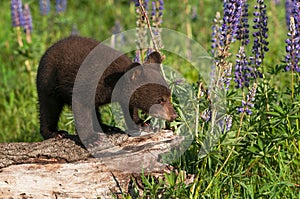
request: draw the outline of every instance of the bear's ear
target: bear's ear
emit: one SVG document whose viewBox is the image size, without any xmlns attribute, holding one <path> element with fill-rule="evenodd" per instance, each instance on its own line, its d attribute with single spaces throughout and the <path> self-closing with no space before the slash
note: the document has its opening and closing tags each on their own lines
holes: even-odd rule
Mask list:
<svg viewBox="0 0 300 199">
<path fill-rule="evenodd" d="M 147 56 L 146 60 L 145 60 L 144 64 L 154 63 L 161 64 L 162 62 L 162 58 L 159 52 L 155 51 L 153 52 Z"/>
<path fill-rule="evenodd" d="M 135 62 L 131 64 L 127 69 L 127 71 L 128 71 L 138 66 L 141 66 L 141 64 L 137 62 Z"/>
</svg>

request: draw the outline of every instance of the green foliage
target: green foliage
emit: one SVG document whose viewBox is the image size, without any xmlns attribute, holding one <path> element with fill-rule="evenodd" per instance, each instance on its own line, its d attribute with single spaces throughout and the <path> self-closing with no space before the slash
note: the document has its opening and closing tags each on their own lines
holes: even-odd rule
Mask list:
<svg viewBox="0 0 300 199">
<path fill-rule="evenodd" d="M 258 86 L 252 115 L 242 115 L 236 112 L 242 101 L 242 90 L 236 90 L 232 85 L 226 95 L 226 113 L 232 116 L 233 120 L 231 130 L 226 132 L 220 129 L 219 139 L 208 153 L 204 156 L 199 155 L 210 126 L 201 117 L 210 104 L 205 95 L 197 98 L 193 96 L 200 91 L 198 75 L 188 63 L 174 55 L 166 53 L 165 64 L 175 67 L 193 86 L 194 93 L 188 93 L 186 107 L 192 107 L 195 112 L 191 112 L 198 120 L 192 145 L 188 149 L 174 165 L 181 172 L 165 174 L 164 179 L 157 179 L 142 174 L 142 180 L 144 187 L 143 198 L 289 198 L 300 198 L 300 88 L 299 75 L 283 72 L 284 66 L 281 62 L 285 52 L 284 48 L 287 31 L 285 26 L 284 5 L 275 6 L 271 1 L 267 3 L 269 20 L 269 51 L 266 55 L 263 65 L 265 70 L 264 79 L 257 82 Z M 53 43 L 59 39 L 67 36 L 76 28 L 81 35 L 103 40 L 110 36 L 112 28 L 118 19 L 124 30 L 135 28 L 135 9 L 133 3 L 124 0 L 68 1 L 68 7 L 66 12 L 58 14 L 53 10 L 46 16 L 41 16 L 39 12 L 39 6 L 36 1 L 22 0 L 29 3 L 33 17 L 33 24 L 32 43 L 28 43 L 22 32 L 23 46 L 19 45 L 17 41 L 18 30 L 11 27 L 10 2 L 5 0 L 0 3 L 2 9 L 0 25 L 2 28 L 0 32 L 0 124 L 1 128 L 0 137 L 0 142 L 26 141 L 30 142 L 40 140 L 37 105 L 37 95 L 35 85 L 36 72 L 39 60 L 45 50 Z M 165 1 L 165 9 L 163 27 L 176 30 L 187 34 L 200 43 L 205 49 L 210 50 L 210 38 L 212 22 L 216 12 L 222 10 L 222 1 L 200 0 L 183 1 Z M 59 125 L 64 129 L 74 133 L 70 110 L 65 110 Z M 188 120 L 180 108 L 176 106 L 181 119 L 169 125 L 178 132 L 182 130 Z M 106 108 L 101 112 L 106 123 L 113 124 L 110 110 Z M 185 184 L 185 176 L 183 170 L 196 176 L 191 184 Z M 230 51 L 229 61 L 233 61 L 239 47 L 233 45 Z M 180 85 L 170 84 L 175 89 L 185 89 Z M 196 9 L 197 17 L 192 17 L 192 11 Z M 123 198 L 132 198 L 128 195 L 124 194 Z M 169 78 L 172 84 L 172 73 Z M 174 104 L 178 103 L 174 97 Z"/>
</svg>

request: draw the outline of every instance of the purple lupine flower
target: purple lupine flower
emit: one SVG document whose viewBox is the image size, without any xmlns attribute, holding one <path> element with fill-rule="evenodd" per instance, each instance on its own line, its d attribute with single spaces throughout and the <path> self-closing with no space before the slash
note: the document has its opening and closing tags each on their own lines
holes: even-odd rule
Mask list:
<svg viewBox="0 0 300 199">
<path fill-rule="evenodd" d="M 56 9 L 56 12 L 59 13 L 64 12 L 66 10 L 67 4 L 67 0 L 56 0 L 56 7 L 55 5 Z"/>
<path fill-rule="evenodd" d="M 157 21 L 159 21 L 159 25 L 161 25 L 163 21 L 162 20 L 163 13 L 164 7 L 164 1 L 163 0 L 159 0 L 159 17 L 158 15 L 159 20 Z"/>
<path fill-rule="evenodd" d="M 242 12 L 242 7 L 244 3 L 244 0 L 224 0 L 223 9 L 224 9 L 223 18 L 223 23 L 221 27 L 221 31 L 222 37 L 220 45 L 223 46 L 227 45 L 235 41 L 236 38 L 238 33 L 238 27 Z"/>
<path fill-rule="evenodd" d="M 242 13 L 240 21 L 240 25 L 239 23 L 238 28 L 237 40 L 240 40 L 242 42 L 242 46 L 246 46 L 250 42 L 249 37 L 249 30 L 248 15 L 248 11 L 249 3 L 248 5 L 247 0 L 244 0 L 244 3 L 242 5 Z"/>
<path fill-rule="evenodd" d="M 208 122 L 211 118 L 211 110 L 209 109 L 207 109 L 202 112 L 200 117 L 206 122 Z"/>
<path fill-rule="evenodd" d="M 143 5 L 144 8 L 146 12 L 147 13 L 149 9 L 149 0 L 144 0 Z M 139 0 L 137 0 L 137 1 L 138 1 Z"/>
<path fill-rule="evenodd" d="M 139 7 L 140 6 L 139 1 L 140 0 L 133 0 L 135 4 L 136 7 Z"/>
<path fill-rule="evenodd" d="M 237 56 L 234 75 L 234 80 L 236 84 L 236 88 L 240 88 L 249 87 L 250 83 L 249 85 L 251 79 L 255 79 L 258 77 L 257 74 L 261 74 L 256 70 L 258 69 L 251 67 L 251 65 L 246 56 L 244 46 L 241 46 L 237 55 L 235 56 Z"/>
<path fill-rule="evenodd" d="M 222 20 L 220 20 L 220 13 L 217 12 L 214 20 L 214 24 L 212 28 L 213 32 L 212 33 L 212 53 L 214 57 L 226 57 L 230 54 L 227 51 L 229 47 L 230 43 L 234 42 L 237 36 L 238 32 L 238 27 L 242 12 L 242 9 L 244 2 L 245 4 L 244 0 L 224 0 L 223 8 L 224 10 L 224 15 Z M 220 86 L 224 85 L 224 83 L 225 83 L 227 88 L 227 85 L 230 81 L 228 78 L 227 81 L 225 75 L 224 78 L 225 82 L 221 82 L 217 83 L 218 85 L 221 84 Z M 226 70 L 228 71 L 222 74 L 224 75 L 228 74 L 230 79 L 231 74 L 227 73 L 232 70 L 230 69 L 231 70 Z M 216 64 L 217 65 L 218 61 Z"/>
<path fill-rule="evenodd" d="M 224 119 L 221 120 L 220 124 L 222 127 L 222 132 L 226 131 L 225 132 L 231 131 L 230 130 L 232 126 L 232 116 L 230 115 L 225 115 Z"/>
<path fill-rule="evenodd" d="M 225 132 L 231 131 L 230 130 L 232 126 L 232 116 L 230 115 L 225 115 L 224 118 L 220 119 L 217 123 L 221 128 L 222 130 L 220 131 Z"/>
<path fill-rule="evenodd" d="M 293 3 L 292 6 L 291 16 L 293 16 L 295 21 L 295 27 L 299 34 L 300 28 L 299 24 L 300 26 L 300 0 L 293 0 L 292 3 Z"/>
<path fill-rule="evenodd" d="M 237 56 L 234 75 L 234 80 L 236 84 L 236 88 L 239 88 L 248 87 L 251 77 L 253 77 L 253 69 L 250 65 L 248 61 L 247 57 L 245 54 L 244 46 L 241 46 L 239 50 L 239 53 L 235 56 Z"/>
<path fill-rule="evenodd" d="M 300 54 L 300 4 L 300 0 L 287 0 L 286 5 L 286 16 L 289 16 L 288 23 L 286 24 L 289 24 L 289 29 L 288 38 L 286 41 L 287 46 L 286 47 L 286 53 L 285 60 L 287 65 L 285 68 L 286 72 L 291 70 L 295 72 L 300 72 L 299 64 Z"/>
<path fill-rule="evenodd" d="M 24 28 L 25 32 L 30 33 L 31 33 L 33 28 L 32 23 L 32 18 L 29 6 L 28 4 L 25 4 L 24 9 L 24 22 L 25 20 Z"/>
<path fill-rule="evenodd" d="M 217 87 L 220 88 L 225 89 L 227 92 L 229 89 L 230 84 L 232 77 L 231 78 L 232 70 L 232 65 L 231 63 L 227 63 L 216 61 L 215 60 L 215 65 L 212 66 L 212 70 L 215 70 L 215 66 L 219 66 L 217 67 L 222 69 L 220 69 L 220 74 L 219 74 L 217 79 L 215 80 L 213 80 L 217 82 L 216 83 Z M 213 73 L 212 78 L 213 79 L 215 79 L 216 78 Z"/>
<path fill-rule="evenodd" d="M 22 6 L 22 0 L 11 0 L 11 11 L 12 23 L 13 27 L 21 27 L 19 26 L 23 27 L 25 22 L 24 19 L 23 11 Z"/>
<path fill-rule="evenodd" d="M 144 16 L 148 13 L 144 13 L 142 8 L 141 7 L 140 2 L 139 0 L 135 0 L 136 11 L 137 17 L 136 21 L 137 29 L 137 38 L 136 42 L 137 46 L 136 54 L 134 60 L 136 62 L 140 63 L 144 60 L 140 60 L 144 57 L 143 56 L 141 53 L 143 52 L 142 49 L 146 46 L 148 41 L 146 36 L 147 34 L 147 28 L 146 30 L 147 24 L 146 17 Z M 149 2 L 147 1 L 142 4 L 143 8 L 146 9 L 145 6 L 145 3 Z M 147 12 L 146 10 L 144 11 Z"/>
<path fill-rule="evenodd" d="M 159 2 L 159 16 L 162 16 L 163 15 L 164 5 L 164 1 L 162 0 L 158 0 Z"/>
<path fill-rule="evenodd" d="M 297 21 L 292 17 L 291 16 L 290 28 L 290 32 L 289 30 L 288 37 L 289 37 L 286 41 L 287 44 L 286 49 L 286 53 L 285 60 L 287 65 L 285 68 L 286 71 L 291 71 L 289 70 L 296 72 L 300 72 L 299 64 L 300 56 L 300 37 L 299 30 L 297 30 L 296 25 Z"/>
<path fill-rule="evenodd" d="M 163 0 L 160 0 L 156 1 L 152 1 L 152 10 L 151 15 L 152 19 L 154 22 L 154 26 L 158 27 L 159 26 L 162 24 L 162 18 L 164 7 L 164 2 Z"/>
<path fill-rule="evenodd" d="M 133 61 L 137 63 L 141 63 L 141 54 L 140 56 L 141 52 L 140 50 L 136 50 L 135 57 Z"/>
<path fill-rule="evenodd" d="M 156 2 L 154 1 L 152 1 L 152 10 L 151 15 L 153 18 L 156 14 Z"/>
<path fill-rule="evenodd" d="M 224 15 L 222 20 L 219 24 L 219 14 L 217 13 L 215 21 L 215 26 L 213 27 L 212 40 L 213 44 L 212 45 L 212 51 L 213 55 L 221 60 L 229 56 L 228 48 L 231 43 L 235 41 L 238 33 L 238 27 L 240 20 L 242 12 L 242 7 L 244 3 L 244 0 L 224 0 Z M 219 88 L 223 88 L 228 91 L 230 85 L 232 65 L 231 64 L 227 64 L 222 61 L 217 60 L 215 65 L 220 65 L 221 69 L 220 71 L 221 73 L 217 80 L 216 84 L 217 84 Z"/>
<path fill-rule="evenodd" d="M 154 53 L 154 49 L 152 48 L 148 48 L 146 54 L 147 58 L 153 51 Z"/>
<path fill-rule="evenodd" d="M 292 0 L 286 0 L 285 3 L 285 11 L 286 9 L 285 14 L 286 20 L 286 24 L 289 29 L 290 26 L 290 19 L 292 11 L 292 7 L 293 3 Z"/>
<path fill-rule="evenodd" d="M 142 14 L 142 8 L 141 10 L 140 5 L 139 0 L 135 0 L 136 11 L 138 15 L 142 15 L 137 17 L 139 18 L 143 21 L 145 21 L 145 17 L 143 12 Z M 146 13 L 144 14 L 147 14 L 149 9 L 149 5 L 147 4 L 149 4 L 149 0 L 144 0 L 143 5 L 143 7 Z"/>
<path fill-rule="evenodd" d="M 223 74 L 221 74 L 221 82 L 222 82 L 225 89 L 227 91 L 229 90 L 230 82 L 232 78 L 231 76 L 232 72 L 232 66 L 230 63 L 228 66 L 224 68 Z"/>
<path fill-rule="evenodd" d="M 269 50 L 267 46 L 268 46 L 268 42 L 267 40 L 268 36 L 267 31 L 268 33 L 268 26 L 267 28 L 268 22 L 268 18 L 266 12 L 266 5 L 264 4 L 264 0 L 257 0 L 258 5 L 255 5 L 255 9 L 254 13 L 253 13 L 255 17 L 253 21 L 254 23 L 253 27 L 256 31 L 253 34 L 254 40 L 252 49 L 253 57 L 249 57 L 252 62 L 252 64 L 258 68 L 260 67 L 263 61 L 265 52 Z M 260 72 L 258 75 L 261 76 Z"/>
<path fill-rule="evenodd" d="M 50 11 L 50 0 L 40 0 L 39 3 L 40 7 L 40 11 L 41 15 L 48 15 Z"/>
<path fill-rule="evenodd" d="M 234 118 L 230 115 L 226 115 L 225 118 L 225 125 L 227 133 L 229 130 L 230 132 L 230 130 L 232 126 L 232 118 Z"/>
<path fill-rule="evenodd" d="M 144 7 L 147 12 L 149 8 L 148 3 L 149 5 L 149 0 L 144 0 L 144 3 L 142 0 L 143 4 L 143 8 Z M 136 8 L 137 7 L 141 6 L 140 5 L 139 0 L 134 0 Z"/>
<path fill-rule="evenodd" d="M 242 107 L 239 107 L 238 109 L 238 113 L 241 113 L 246 112 L 246 114 L 251 115 L 252 113 L 251 107 L 252 109 L 254 106 L 254 104 L 250 102 L 248 102 L 242 101 Z"/>
<path fill-rule="evenodd" d="M 212 42 L 211 46 L 212 50 L 211 51 L 213 56 L 215 56 L 217 52 L 220 42 L 219 39 L 221 38 L 220 31 L 220 27 L 222 23 L 222 21 L 220 19 L 220 13 L 218 12 L 217 11 L 216 16 L 214 20 L 214 25 L 212 27 L 212 32 L 211 39 L 212 37 L 211 42 Z"/>
<path fill-rule="evenodd" d="M 161 26 L 162 22 L 163 12 L 164 8 L 164 4 L 163 0 L 154 0 L 156 1 L 152 1 L 152 8 L 151 17 L 153 29 L 152 29 L 154 34 L 154 38 L 156 45 L 157 51 L 157 49 L 161 49 L 163 46 L 160 33 L 162 31 L 158 28 Z"/>
<path fill-rule="evenodd" d="M 254 83 L 252 88 L 248 90 L 250 91 L 249 92 L 246 97 L 246 100 L 242 100 L 242 106 L 238 108 L 237 112 L 238 111 L 240 113 L 244 113 L 244 112 L 249 115 L 253 114 L 252 113 L 251 107 L 252 109 L 254 106 L 255 97 L 256 93 L 257 85 L 258 84 Z"/>
</svg>

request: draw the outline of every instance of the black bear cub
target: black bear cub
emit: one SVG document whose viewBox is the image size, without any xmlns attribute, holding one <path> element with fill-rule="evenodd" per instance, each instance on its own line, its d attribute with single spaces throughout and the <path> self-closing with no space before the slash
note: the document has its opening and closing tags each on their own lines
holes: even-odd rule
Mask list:
<svg viewBox="0 0 300 199">
<path fill-rule="evenodd" d="M 141 65 L 137 63 L 133 63 L 126 55 L 121 55 L 106 68 L 98 83 L 95 96 L 95 107 L 99 123 L 104 130 L 106 125 L 101 124 L 100 114 L 98 110 L 99 106 L 109 103 L 111 103 L 113 91 L 118 81 L 127 74 L 129 74 L 126 83 L 119 88 L 119 102 L 123 110 L 129 111 L 131 119 L 135 124 L 140 124 L 143 122 L 138 115 L 138 108 L 154 117 L 158 117 L 170 121 L 176 119 L 176 113 L 170 101 L 171 93 L 165 81 L 160 72 L 160 67 L 156 67 L 161 63 L 161 58 L 159 52 L 153 52 L 148 57 L 146 63 L 149 65 Z M 72 105 L 72 95 L 75 79 L 78 71 L 81 65 L 90 52 L 100 43 L 93 39 L 76 36 L 71 36 L 56 43 L 45 52 L 40 61 L 37 74 L 37 86 L 40 116 L 40 131 L 42 136 L 46 139 L 54 137 L 63 137 L 67 135 L 67 132 L 58 129 L 58 121 L 64 105 Z M 146 84 L 136 88 L 133 86 L 146 79 L 153 83 Z M 107 46 L 102 53 L 114 50 Z M 134 87 L 135 90 L 131 96 L 127 96 Z M 126 105 L 126 98 L 130 105 Z M 127 127 L 130 122 L 126 121 Z M 90 81 L 88 78 L 83 81 Z M 134 72 L 126 73 L 130 70 Z"/>
</svg>

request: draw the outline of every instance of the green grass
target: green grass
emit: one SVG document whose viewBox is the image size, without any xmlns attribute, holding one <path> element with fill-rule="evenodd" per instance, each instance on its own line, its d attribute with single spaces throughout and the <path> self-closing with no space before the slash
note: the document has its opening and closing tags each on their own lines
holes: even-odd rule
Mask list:
<svg viewBox="0 0 300 199">
<path fill-rule="evenodd" d="M 230 131 L 221 135 L 220 139 L 209 153 L 203 157 L 197 156 L 209 125 L 202 120 L 199 120 L 198 134 L 190 147 L 181 158 L 173 164 L 180 170 L 178 174 L 165 174 L 166 182 L 153 180 L 144 176 L 142 180 L 145 185 L 145 191 L 152 199 L 161 194 L 168 198 L 300 198 L 300 131 L 299 122 L 300 98 L 299 75 L 295 76 L 297 80 L 292 84 L 291 75 L 278 68 L 285 55 L 285 42 L 287 31 L 285 23 L 284 4 L 275 6 L 268 1 L 269 31 L 269 45 L 270 51 L 266 53 L 266 57 L 263 64 L 265 78 L 258 81 L 258 87 L 252 116 L 244 116 L 241 123 L 241 116 L 236 110 L 241 102 L 242 91 L 235 89 L 233 83 L 227 95 L 227 113 L 233 116 L 233 125 Z M 124 30 L 136 28 L 135 6 L 127 0 L 68 1 L 67 11 L 60 14 L 55 13 L 53 3 L 51 13 L 47 16 L 41 16 L 39 12 L 39 6 L 36 1 L 22 0 L 29 3 L 33 17 L 34 31 L 32 35 L 32 43 L 28 44 L 23 37 L 24 46 L 20 47 L 17 42 L 17 30 L 11 27 L 10 6 L 10 1 L 1 1 L 0 40 L 0 134 L 0 142 L 10 142 L 23 141 L 30 142 L 43 140 L 39 133 L 37 95 L 35 85 L 36 72 L 39 60 L 45 50 L 58 39 L 68 36 L 75 25 L 81 35 L 103 40 L 108 38 L 116 20 L 120 22 Z M 163 27 L 175 30 L 187 34 L 202 45 L 209 53 L 210 49 L 211 25 L 216 12 L 222 12 L 222 0 L 211 0 L 169 1 L 165 0 L 165 7 Z M 173 66 L 193 85 L 196 92 L 198 88 L 198 75 L 186 61 L 181 59 L 177 56 L 166 52 L 165 64 Z M 65 111 L 59 125 L 64 129 L 74 131 L 73 123 L 65 125 L 70 122 L 70 111 Z M 184 184 L 182 170 L 195 175 L 193 183 L 189 185 Z M 238 42 L 231 47 L 232 56 L 227 60 L 233 62 L 239 46 Z M 198 109 L 202 111 L 208 108 L 208 102 L 202 98 Z M 191 15 L 191 9 L 197 10 L 197 18 L 192 20 Z M 110 124 L 109 111 L 104 111 L 108 113 L 104 117 Z M 291 89 L 294 89 L 294 98 L 291 98 Z M 250 13 L 254 2 L 250 1 Z"/>
</svg>

